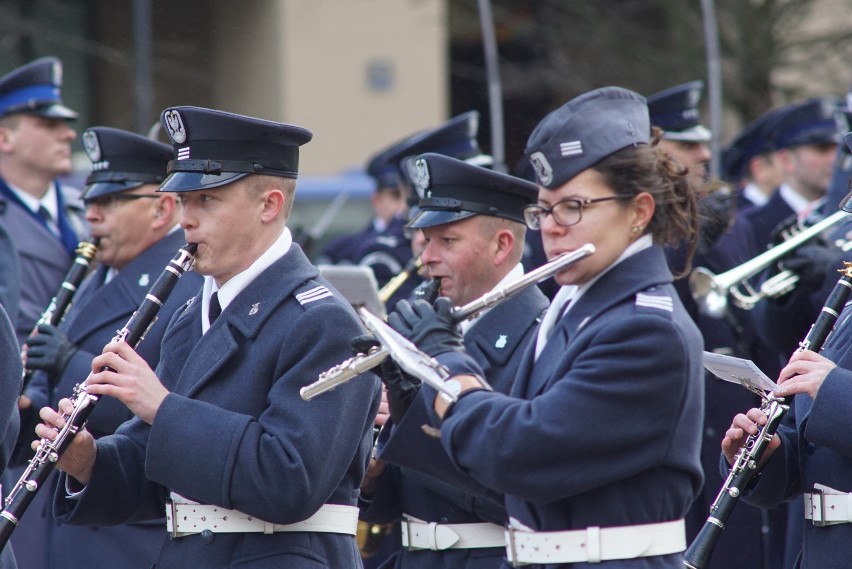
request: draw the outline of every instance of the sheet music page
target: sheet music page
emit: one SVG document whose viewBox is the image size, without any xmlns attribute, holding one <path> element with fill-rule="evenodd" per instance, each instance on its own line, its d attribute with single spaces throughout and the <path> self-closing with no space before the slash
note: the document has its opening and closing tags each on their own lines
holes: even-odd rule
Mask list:
<svg viewBox="0 0 852 569">
<path fill-rule="evenodd" d="M 703 361 L 704 367 L 722 380 L 740 384 L 749 389 L 763 391 L 772 391 L 777 388 L 777 384 L 767 376 L 750 360 L 705 351 Z"/>
</svg>

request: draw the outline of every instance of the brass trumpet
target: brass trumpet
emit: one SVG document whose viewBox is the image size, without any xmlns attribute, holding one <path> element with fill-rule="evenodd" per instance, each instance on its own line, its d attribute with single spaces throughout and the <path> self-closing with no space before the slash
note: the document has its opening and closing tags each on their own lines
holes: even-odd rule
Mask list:
<svg viewBox="0 0 852 569">
<path fill-rule="evenodd" d="M 475 317 L 484 310 L 500 303 L 526 288 L 554 275 L 595 252 L 595 245 L 585 244 L 573 252 L 567 253 L 527 273 L 505 287 L 486 294 L 462 307 L 453 310 L 453 319 L 458 322 Z M 348 359 L 322 373 L 314 383 L 305 386 L 300 389 L 301 398 L 307 401 L 348 381 L 380 364 L 390 354 L 386 348 L 374 347 L 369 352 Z"/>
<path fill-rule="evenodd" d="M 390 299 L 405 282 L 420 270 L 424 265 L 419 257 L 412 257 L 401 272 L 390 279 L 378 292 L 379 298 L 383 304 L 387 304 Z"/>
<path fill-rule="evenodd" d="M 742 264 L 718 275 L 703 267 L 696 268 L 689 277 L 689 284 L 692 295 L 702 313 L 708 316 L 716 318 L 722 317 L 726 312 L 729 294 L 735 305 L 745 310 L 751 310 L 761 299 L 778 297 L 792 290 L 798 282 L 799 276 L 787 269 L 766 280 L 757 291 L 747 280 L 752 277 L 795 249 L 847 218 L 849 214 L 841 210 L 825 218 L 811 226 L 794 234 L 787 240 Z"/>
</svg>

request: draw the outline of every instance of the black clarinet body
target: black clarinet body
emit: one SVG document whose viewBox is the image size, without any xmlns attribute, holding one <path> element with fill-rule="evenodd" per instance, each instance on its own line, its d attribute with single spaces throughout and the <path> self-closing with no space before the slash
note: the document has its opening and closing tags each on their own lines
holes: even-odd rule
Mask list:
<svg viewBox="0 0 852 569">
<path fill-rule="evenodd" d="M 89 242 L 80 242 L 76 250 L 74 259 L 58 290 L 36 323 L 30 335 L 34 335 L 41 324 L 49 324 L 57 327 L 62 321 L 70 308 L 78 288 L 91 269 L 99 244 L 99 237 Z M 22 393 L 31 379 L 33 371 L 24 368 L 22 386 Z M 26 349 L 22 347 L 21 357 L 25 365 Z"/>
<path fill-rule="evenodd" d="M 76 386 L 72 397 L 73 411 L 64 416 L 65 426 L 61 428 L 53 441 L 41 438 L 39 447 L 22 475 L 5 500 L 3 509 L 0 513 L 0 550 L 5 546 L 18 523 L 39 490 L 45 483 L 55 468 L 56 464 L 75 436 L 84 426 L 100 396 L 86 392 L 85 382 Z M 181 248 L 152 286 L 143 301 L 122 329 L 117 332 L 111 343 L 123 341 L 134 348 L 143 340 L 146 333 L 155 322 L 159 311 L 183 274 L 192 268 L 196 244 L 188 244 Z"/>
<path fill-rule="evenodd" d="M 756 435 L 750 435 L 742 448 L 737 454 L 728 477 L 710 508 L 710 514 L 701 530 L 684 554 L 684 565 L 690 569 L 702 569 L 706 566 L 731 514 L 741 495 L 757 472 L 760 462 L 789 408 L 784 399 L 769 395 L 765 396 L 761 408 L 769 419 Z M 819 352 L 833 329 L 837 320 L 852 292 L 852 263 L 844 263 L 844 268 L 840 270 L 841 276 L 829 296 L 821 311 L 805 338 L 800 342 L 796 352 L 807 350 Z"/>
</svg>

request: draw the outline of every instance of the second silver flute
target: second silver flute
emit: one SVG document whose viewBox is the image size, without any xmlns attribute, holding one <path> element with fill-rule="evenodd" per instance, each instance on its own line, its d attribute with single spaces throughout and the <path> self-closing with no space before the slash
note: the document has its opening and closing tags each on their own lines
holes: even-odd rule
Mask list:
<svg viewBox="0 0 852 569">
<path fill-rule="evenodd" d="M 585 244 L 574 251 L 565 254 L 525 274 L 505 287 L 488 293 L 473 301 L 454 310 L 453 317 L 457 323 L 474 317 L 484 310 L 496 305 L 528 287 L 555 275 L 571 265 L 593 254 L 595 250 L 594 244 Z M 303 400 L 309 400 L 346 382 L 380 364 L 388 355 L 388 349 L 376 347 L 369 352 L 348 359 L 322 373 L 315 382 L 301 388 L 300 393 Z"/>
</svg>

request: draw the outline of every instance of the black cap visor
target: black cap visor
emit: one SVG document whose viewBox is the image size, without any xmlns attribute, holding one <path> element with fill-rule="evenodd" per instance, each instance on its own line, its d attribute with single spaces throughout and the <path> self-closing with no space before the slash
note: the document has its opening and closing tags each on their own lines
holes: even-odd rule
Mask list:
<svg viewBox="0 0 852 569">
<path fill-rule="evenodd" d="M 184 192 L 216 188 L 232 183 L 248 175 L 248 173 L 242 172 L 222 172 L 218 174 L 200 172 L 184 171 L 175 171 L 168 175 L 161 185 L 158 191 L 163 192 Z"/>
<path fill-rule="evenodd" d="M 98 182 L 88 184 L 82 197 L 84 201 L 111 194 L 119 193 L 134 189 L 142 186 L 145 182 L 137 181 L 131 181 Z"/>
<path fill-rule="evenodd" d="M 417 215 L 407 224 L 407 227 L 413 229 L 420 229 L 433 227 L 462 220 L 478 214 L 474 212 L 461 210 L 454 211 L 448 210 L 429 210 L 421 209 Z"/>
<path fill-rule="evenodd" d="M 39 106 L 34 108 L 30 107 L 21 108 L 20 110 L 10 109 L 6 110 L 6 115 L 13 114 L 17 112 L 53 119 L 60 119 L 68 121 L 74 121 L 78 119 L 78 113 L 61 104 L 56 103 L 47 105 Z"/>
</svg>

